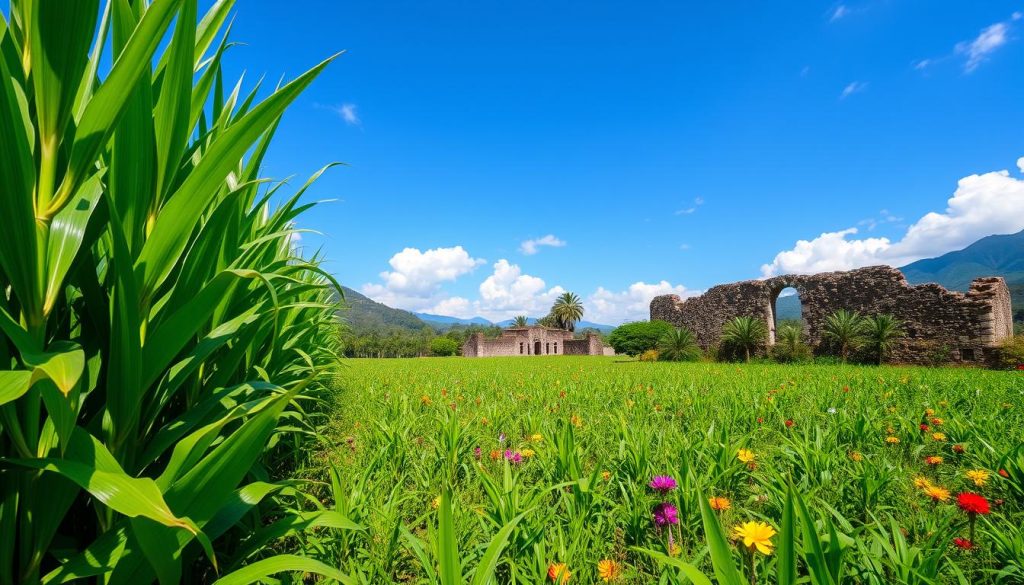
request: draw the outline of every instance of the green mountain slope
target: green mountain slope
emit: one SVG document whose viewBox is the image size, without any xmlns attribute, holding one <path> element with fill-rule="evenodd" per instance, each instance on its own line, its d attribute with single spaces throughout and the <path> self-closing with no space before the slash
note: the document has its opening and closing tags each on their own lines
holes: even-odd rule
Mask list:
<svg viewBox="0 0 1024 585">
<path fill-rule="evenodd" d="M 377 302 L 348 287 L 341 287 L 348 309 L 342 312 L 341 318 L 357 333 L 366 332 L 382 332 L 394 329 L 400 329 L 412 331 L 418 331 L 429 325 L 419 318 L 407 311 L 392 308 Z"/>
<path fill-rule="evenodd" d="M 1015 234 L 987 236 L 961 250 L 948 253 L 936 258 L 920 260 L 907 265 L 901 268 L 909 281 L 915 284 L 929 282 L 936 282 L 949 289 L 966 291 L 973 279 L 984 276 L 1003 276 L 1009 285 L 1024 285 L 1024 230 Z"/>
</svg>

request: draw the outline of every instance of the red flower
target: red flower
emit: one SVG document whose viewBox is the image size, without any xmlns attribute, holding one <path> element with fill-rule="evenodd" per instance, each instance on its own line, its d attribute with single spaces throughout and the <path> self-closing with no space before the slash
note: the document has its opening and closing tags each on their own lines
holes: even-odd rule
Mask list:
<svg viewBox="0 0 1024 585">
<path fill-rule="evenodd" d="M 953 445 L 952 450 L 956 453 L 961 454 L 965 452 L 965 448 L 961 445 L 960 444 L 957 444 Z"/>
<path fill-rule="evenodd" d="M 1009 478 L 1009 476 L 1008 472 L 1004 469 L 1000 469 L 999 472 L 998 472 L 1001 477 L 1005 478 Z"/>
<path fill-rule="evenodd" d="M 974 548 L 974 543 L 970 540 L 958 537 L 953 539 L 953 543 L 958 547 L 963 550 L 970 550 Z"/>
<path fill-rule="evenodd" d="M 957 502 L 959 507 L 969 514 L 977 514 L 986 515 L 990 513 L 990 508 L 988 500 L 984 496 L 969 492 L 965 492 L 958 494 Z"/>
<path fill-rule="evenodd" d="M 760 416 L 757 420 L 758 424 L 763 424 L 763 418 L 761 417 Z"/>
<path fill-rule="evenodd" d="M 787 419 L 785 422 L 785 426 L 788 428 L 792 428 L 795 424 L 793 420 L 791 419 Z"/>
<path fill-rule="evenodd" d="M 923 423 L 919 425 L 920 430 L 923 432 L 928 430 L 929 428 L 930 427 L 926 424 Z"/>
</svg>

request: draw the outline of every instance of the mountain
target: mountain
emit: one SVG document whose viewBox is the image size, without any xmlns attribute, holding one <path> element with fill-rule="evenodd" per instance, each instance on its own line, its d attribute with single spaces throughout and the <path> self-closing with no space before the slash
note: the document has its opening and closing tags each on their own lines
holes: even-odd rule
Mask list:
<svg viewBox="0 0 1024 585">
<path fill-rule="evenodd" d="M 1014 315 L 1024 315 L 1024 231 L 1006 235 L 993 235 L 982 238 L 961 250 L 951 252 L 935 258 L 919 260 L 900 268 L 911 284 L 936 283 L 950 290 L 967 291 L 973 279 L 986 276 L 1000 276 L 1006 279 L 1011 293 Z M 779 297 L 776 304 L 776 313 L 779 319 L 800 319 L 800 305 L 797 296 Z M 1024 320 L 1024 316 L 1018 316 L 1016 320 Z"/>
<path fill-rule="evenodd" d="M 372 300 L 356 291 L 346 287 L 342 287 L 346 305 L 349 309 L 342 313 L 342 318 L 355 332 L 368 332 L 373 331 L 380 332 L 390 329 L 401 329 L 417 331 L 429 325 L 411 312 L 392 308 Z"/>
<path fill-rule="evenodd" d="M 475 317 L 467 319 L 438 315 L 426 313 L 413 313 L 420 319 L 429 323 L 434 323 L 445 326 L 458 325 L 492 325 L 490 321 L 481 317 Z"/>
<path fill-rule="evenodd" d="M 576 331 L 580 331 L 584 329 L 591 328 L 599 331 L 604 334 L 606 334 L 613 330 L 615 327 L 610 325 L 600 324 L 584 320 L 577 323 L 575 327 Z M 506 328 L 511 326 L 513 322 L 512 318 L 494 324 L 500 327 Z M 539 320 L 530 316 L 527 320 L 529 324 L 534 324 Z"/>
</svg>

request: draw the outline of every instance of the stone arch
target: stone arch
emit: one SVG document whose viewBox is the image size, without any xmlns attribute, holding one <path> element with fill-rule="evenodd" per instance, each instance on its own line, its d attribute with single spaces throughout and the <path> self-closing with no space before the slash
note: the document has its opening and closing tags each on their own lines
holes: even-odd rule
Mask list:
<svg viewBox="0 0 1024 585">
<path fill-rule="evenodd" d="M 804 333 L 806 336 L 807 320 L 803 317 L 807 310 L 807 295 L 799 279 L 793 275 L 786 275 L 767 280 L 768 290 L 768 302 L 764 312 L 766 319 L 766 324 L 768 332 L 768 345 L 774 345 L 776 341 L 777 315 L 777 302 L 782 292 L 787 289 L 794 289 L 800 301 L 801 311 L 801 318 L 803 322 Z"/>
</svg>

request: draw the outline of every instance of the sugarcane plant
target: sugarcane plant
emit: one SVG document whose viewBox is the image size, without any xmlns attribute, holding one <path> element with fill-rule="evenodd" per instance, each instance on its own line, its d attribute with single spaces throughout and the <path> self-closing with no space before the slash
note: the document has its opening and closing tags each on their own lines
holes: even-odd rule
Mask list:
<svg viewBox="0 0 1024 585">
<path fill-rule="evenodd" d="M 196 0 L 13 0 L 0 25 L 0 234 L 0 542 L 0 584 L 92 580 L 109 584 L 216 580 L 218 551 L 238 548 L 267 515 L 288 516 L 279 503 L 295 486 L 277 481 L 300 453 L 303 441 L 316 440 L 316 404 L 336 363 L 336 283 L 318 267 L 318 258 L 303 259 L 294 246 L 295 218 L 310 206 L 299 201 L 305 186 L 288 198 L 260 176 L 261 164 L 282 113 L 328 64 L 330 58 L 258 101 L 258 87 L 244 93 L 241 82 L 226 90 L 220 65 L 230 45 L 225 25 L 234 1 L 218 0 L 200 19 Z M 244 583 L 281 570 L 319 573 L 344 582 L 348 577 L 312 559 L 256 553 L 222 581 Z M 359 530 L 357 525 L 336 521 L 339 530 Z"/>
</svg>

